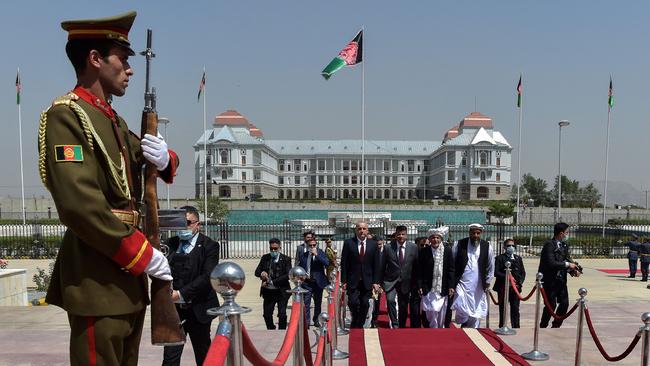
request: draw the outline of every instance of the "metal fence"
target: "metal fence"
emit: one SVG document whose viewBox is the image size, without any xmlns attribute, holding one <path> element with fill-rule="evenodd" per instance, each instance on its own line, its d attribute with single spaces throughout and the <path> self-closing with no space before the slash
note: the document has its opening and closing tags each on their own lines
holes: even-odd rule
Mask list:
<svg viewBox="0 0 650 366">
<path fill-rule="evenodd" d="M 333 239 L 334 246 L 340 250 L 344 240 L 354 236 L 354 226 L 349 223 L 339 226 L 304 223 L 298 224 L 287 221 L 282 223 L 260 224 L 233 224 L 225 222 L 204 227 L 206 234 L 221 243 L 220 258 L 225 259 L 256 259 L 268 252 L 268 241 L 272 238 L 279 238 L 283 244 L 283 252 L 290 256 L 294 255 L 295 247 L 303 241 L 303 233 L 309 230 L 314 232 L 322 245 L 322 239 L 329 237 Z M 0 225 L 0 258 L 35 259 L 55 258 L 57 254 L 66 228 L 62 225 L 36 224 L 26 225 Z M 633 233 L 650 240 L 650 226 L 635 226 L 627 225 L 606 227 L 604 237 L 602 233 L 602 226 L 591 226 L 581 225 L 571 227 L 571 238 L 569 242 L 572 255 L 577 258 L 589 257 L 617 258 L 626 256 L 627 250 L 625 245 L 630 239 Z M 512 225 L 486 224 L 482 236 L 493 245 L 495 253 L 501 253 L 503 241 L 507 238 L 514 238 L 517 244 L 517 253 L 525 257 L 534 257 L 538 256 L 545 241 L 552 237 L 553 225 Z M 371 223 L 369 229 L 373 235 L 387 237 L 394 232 L 396 224 L 404 224 L 385 221 Z M 420 237 L 424 237 L 429 229 L 440 225 L 440 223 L 420 223 L 407 224 L 410 241 Z M 451 242 L 467 236 L 468 229 L 466 224 L 449 224 L 450 230 L 447 240 Z M 172 233 L 163 232 L 163 241 Z"/>
</svg>

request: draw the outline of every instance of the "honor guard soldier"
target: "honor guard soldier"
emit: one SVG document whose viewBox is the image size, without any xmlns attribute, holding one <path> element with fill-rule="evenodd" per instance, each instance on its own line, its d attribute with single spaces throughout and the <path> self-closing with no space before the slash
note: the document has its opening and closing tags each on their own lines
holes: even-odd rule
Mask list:
<svg viewBox="0 0 650 366">
<path fill-rule="evenodd" d="M 136 16 L 135 11 L 110 18 L 66 21 L 60 24 L 68 34 L 66 52 L 76 73 L 76 85 L 72 91 L 57 99 L 41 114 L 38 137 L 40 178 L 52 195 L 61 221 L 67 228 L 56 261 L 46 299 L 48 303 L 59 306 L 67 312 L 71 329 L 70 342 L 70 365 L 136 365 L 146 306 L 149 302 L 146 274 L 167 281 L 172 279 L 169 265 L 164 255 L 152 247 L 138 228 L 139 216 L 137 201 L 141 194 L 141 172 L 145 159 L 156 166 L 160 176 L 166 183 L 172 183 L 179 160 L 160 137 L 146 135 L 142 140 L 132 132 L 110 103 L 113 96 L 123 96 L 133 71 L 127 59 L 134 54 L 127 36 Z"/>
</svg>

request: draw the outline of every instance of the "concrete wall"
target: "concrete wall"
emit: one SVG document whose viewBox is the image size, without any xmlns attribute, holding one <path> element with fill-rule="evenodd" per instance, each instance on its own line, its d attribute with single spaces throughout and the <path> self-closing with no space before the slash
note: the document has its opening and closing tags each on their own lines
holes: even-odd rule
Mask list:
<svg viewBox="0 0 650 366">
<path fill-rule="evenodd" d="M 24 269 L 0 269 L 0 306 L 24 306 L 28 305 L 27 284 L 27 271 Z"/>
</svg>

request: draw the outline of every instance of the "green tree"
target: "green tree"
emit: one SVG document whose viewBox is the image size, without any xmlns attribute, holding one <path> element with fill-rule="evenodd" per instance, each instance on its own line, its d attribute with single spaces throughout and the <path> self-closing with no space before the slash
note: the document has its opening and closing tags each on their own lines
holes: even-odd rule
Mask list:
<svg viewBox="0 0 650 366">
<path fill-rule="evenodd" d="M 583 207 L 589 207 L 593 208 L 597 206 L 600 199 L 601 195 L 597 188 L 591 183 L 582 188 L 577 180 L 572 180 L 562 174 L 562 207 L 574 207 L 578 208 Z M 558 180 L 556 176 L 554 188 L 552 192 L 554 205 L 557 205 L 558 185 Z"/>
<path fill-rule="evenodd" d="M 492 203 L 489 207 L 488 215 L 498 218 L 501 223 L 503 223 L 504 218 L 511 217 L 514 215 L 514 205 L 510 203 Z"/>
<path fill-rule="evenodd" d="M 208 197 L 207 202 L 208 210 L 207 217 L 206 221 L 215 222 L 219 222 L 225 220 L 229 213 L 229 207 L 217 197 Z M 205 212 L 204 207 L 204 200 L 200 200 L 198 203 L 198 208 L 200 212 Z"/>
<path fill-rule="evenodd" d="M 547 189 L 547 184 L 545 180 L 540 178 L 535 178 L 529 173 L 522 176 L 522 191 L 526 191 L 526 195 L 521 195 L 525 198 L 521 202 L 525 202 L 529 199 L 533 199 L 535 206 L 546 206 L 550 205 L 552 201 L 550 193 Z"/>
</svg>

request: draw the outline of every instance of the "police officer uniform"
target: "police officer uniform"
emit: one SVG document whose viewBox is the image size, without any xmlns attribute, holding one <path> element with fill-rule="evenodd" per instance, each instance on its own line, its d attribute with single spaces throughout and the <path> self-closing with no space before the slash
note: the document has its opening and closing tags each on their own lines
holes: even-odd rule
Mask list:
<svg viewBox="0 0 650 366">
<path fill-rule="evenodd" d="M 626 245 L 628 246 L 629 250 L 627 254 L 628 261 L 629 267 L 629 274 L 628 278 L 635 278 L 637 270 L 637 265 L 639 254 L 638 256 L 639 247 L 640 243 L 637 241 L 638 237 L 633 233 L 633 240 L 629 241 Z"/>
<path fill-rule="evenodd" d="M 125 122 L 109 104 L 78 85 L 74 90 L 56 100 L 41 114 L 38 135 L 39 171 L 42 182 L 51 193 L 61 221 L 67 228 L 54 267 L 46 301 L 67 311 L 71 328 L 70 345 L 70 364 L 75 365 L 137 365 L 140 339 L 148 297 L 147 278 L 143 273 L 154 255 L 154 250 L 138 227 L 139 216 L 135 198 L 140 196 L 141 168 L 144 162 L 139 138 L 130 132 Z M 128 40 L 128 34 L 136 15 L 135 11 L 114 17 L 101 19 L 62 22 L 62 28 L 68 32 L 68 39 L 109 40 L 133 53 Z M 166 182 L 171 183 L 178 164 L 177 156 L 170 151 L 170 162 L 160 175 Z"/>
<path fill-rule="evenodd" d="M 647 282 L 648 278 L 648 271 L 650 264 L 650 242 L 645 241 L 645 242 L 638 244 L 637 246 L 640 258 L 640 264 L 642 276 L 641 282 Z M 649 239 L 644 239 L 647 240 Z"/>
</svg>

